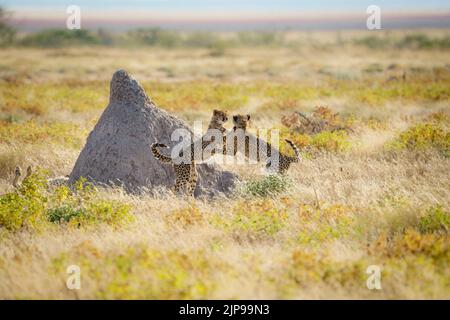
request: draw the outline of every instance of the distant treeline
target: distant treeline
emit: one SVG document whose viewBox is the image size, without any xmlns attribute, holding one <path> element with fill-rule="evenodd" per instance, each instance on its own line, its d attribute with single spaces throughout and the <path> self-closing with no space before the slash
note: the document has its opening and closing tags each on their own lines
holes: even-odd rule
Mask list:
<svg viewBox="0 0 450 320">
<path fill-rule="evenodd" d="M 372 36 L 357 37 L 346 40 L 342 38 L 340 32 L 336 30 L 336 36 L 334 42 L 323 44 L 314 37 L 297 37 L 287 36 L 290 32 L 276 31 L 246 31 L 230 33 L 190 31 L 190 32 L 169 30 L 158 28 L 137 29 L 121 33 L 115 33 L 102 29 L 94 31 L 83 29 L 79 30 L 57 29 L 50 29 L 37 32 L 19 35 L 14 28 L 8 24 L 8 14 L 0 8 L 0 46 L 23 46 L 47 48 L 91 45 L 116 46 L 122 47 L 131 46 L 151 46 L 167 48 L 205 48 L 210 49 L 212 54 L 221 55 L 227 48 L 240 47 L 288 47 L 315 46 L 319 47 L 331 45 L 356 45 L 374 49 L 398 48 L 415 49 L 450 49 L 450 32 L 440 37 L 432 37 L 423 33 L 416 33 L 392 36 L 389 32 L 380 32 Z"/>
<path fill-rule="evenodd" d="M 128 46 L 155 46 L 167 48 L 175 48 L 179 47 L 192 48 L 204 48 L 219 49 L 231 46 L 247 45 L 250 46 L 268 46 L 283 45 L 283 38 L 281 33 L 273 32 L 239 32 L 230 37 L 224 37 L 223 34 L 212 32 L 184 32 L 161 29 L 162 28 L 149 28 L 147 29 L 137 29 L 122 33 L 112 33 L 102 29 L 95 31 L 80 29 L 82 30 L 51 29 L 25 35 L 21 38 L 16 39 L 15 44 L 23 46 L 46 47 L 57 47 L 85 45 Z"/>
<path fill-rule="evenodd" d="M 296 47 L 309 44 L 321 45 L 313 40 L 303 40 L 286 36 L 286 32 L 250 31 L 232 33 L 226 35 L 219 32 L 184 32 L 168 30 L 157 28 L 150 28 L 146 29 L 138 29 L 123 33 L 113 33 L 100 29 L 96 31 L 84 30 L 51 29 L 27 34 L 17 38 L 15 31 L 0 32 L 0 36 L 6 35 L 4 40 L 0 42 L 4 45 L 39 47 L 47 48 L 58 47 L 91 45 L 116 46 L 151 46 L 167 48 L 206 48 L 211 49 L 219 53 L 227 48 L 244 46 L 249 47 L 261 46 L 266 47 Z M 450 49 L 450 35 L 442 36 L 438 38 L 429 36 L 418 32 L 417 34 L 409 34 L 399 37 L 390 36 L 389 34 L 360 37 L 348 40 L 343 40 L 336 35 L 335 45 L 341 45 L 351 44 L 376 49 L 396 48 L 403 49 Z"/>
<path fill-rule="evenodd" d="M 395 39 L 387 37 L 383 37 L 369 36 L 354 40 L 355 44 L 365 46 L 372 49 L 399 48 L 400 49 L 406 48 L 407 49 L 450 49 L 450 36 L 446 36 L 439 38 L 432 38 L 424 34 L 417 33 L 419 34 L 412 34 L 406 35 L 399 39 Z"/>
</svg>

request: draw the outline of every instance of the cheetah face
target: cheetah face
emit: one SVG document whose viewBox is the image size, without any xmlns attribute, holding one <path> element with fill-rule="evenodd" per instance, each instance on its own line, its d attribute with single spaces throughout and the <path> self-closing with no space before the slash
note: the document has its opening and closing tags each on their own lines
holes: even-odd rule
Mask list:
<svg viewBox="0 0 450 320">
<path fill-rule="evenodd" d="M 246 114 L 248 115 L 233 115 L 233 130 L 241 129 L 245 131 L 247 129 L 249 121 L 250 121 L 250 115 Z"/>
<path fill-rule="evenodd" d="M 215 109 L 213 112 L 213 119 L 217 124 L 221 125 L 228 121 L 228 116 L 226 112 L 224 111 Z"/>
</svg>

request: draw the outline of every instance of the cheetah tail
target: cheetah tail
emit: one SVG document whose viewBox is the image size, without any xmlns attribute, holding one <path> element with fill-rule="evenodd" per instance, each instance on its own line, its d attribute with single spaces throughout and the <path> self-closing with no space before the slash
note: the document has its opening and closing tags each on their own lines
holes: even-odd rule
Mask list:
<svg viewBox="0 0 450 320">
<path fill-rule="evenodd" d="M 295 153 L 297 160 L 298 161 L 302 160 L 301 159 L 300 151 L 299 150 L 297 146 L 291 141 L 287 139 L 284 140 L 291 146 Z"/>
<path fill-rule="evenodd" d="M 172 163 L 172 158 L 164 155 L 159 152 L 158 148 L 166 148 L 168 147 L 164 144 L 160 143 L 154 143 L 151 147 L 152 152 L 154 157 L 164 163 Z"/>
</svg>

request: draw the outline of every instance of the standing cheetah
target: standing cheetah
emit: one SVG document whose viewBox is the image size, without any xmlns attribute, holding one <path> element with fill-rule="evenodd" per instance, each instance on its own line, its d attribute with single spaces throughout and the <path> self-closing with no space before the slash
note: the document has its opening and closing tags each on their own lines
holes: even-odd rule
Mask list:
<svg viewBox="0 0 450 320">
<path fill-rule="evenodd" d="M 295 153 L 295 157 L 290 156 L 282 153 L 267 142 L 258 137 L 254 137 L 246 134 L 247 127 L 250 120 L 250 115 L 233 115 L 233 131 L 241 130 L 244 135 L 244 155 L 248 158 L 255 158 L 255 153 L 256 153 L 256 161 L 266 161 L 266 169 L 274 169 L 278 174 L 284 174 L 289 168 L 292 163 L 298 162 L 302 159 L 298 148 L 292 141 L 285 139 L 286 142 L 291 146 Z M 257 139 L 255 144 L 256 148 L 256 152 L 251 152 L 250 139 Z M 233 154 L 237 154 L 237 145 L 235 140 Z"/>
<path fill-rule="evenodd" d="M 183 152 L 191 152 L 190 163 L 175 163 L 173 159 L 160 153 L 158 148 L 167 148 L 166 144 L 154 143 L 151 148 L 154 157 L 164 163 L 168 163 L 173 165 L 175 172 L 175 182 L 174 191 L 177 193 L 183 189 L 188 192 L 186 194 L 193 196 L 196 186 L 198 175 L 194 159 L 194 142 L 188 147 L 183 150 Z M 214 110 L 210 123 L 208 127 L 208 131 L 212 129 L 220 130 L 222 133 L 223 141 L 227 140 L 225 135 L 226 129 L 222 126 L 228 119 L 227 113 L 220 110 Z M 202 138 L 202 157 L 203 161 L 203 150 L 213 142 L 207 140 Z M 211 155 L 215 154 L 214 150 Z"/>
</svg>

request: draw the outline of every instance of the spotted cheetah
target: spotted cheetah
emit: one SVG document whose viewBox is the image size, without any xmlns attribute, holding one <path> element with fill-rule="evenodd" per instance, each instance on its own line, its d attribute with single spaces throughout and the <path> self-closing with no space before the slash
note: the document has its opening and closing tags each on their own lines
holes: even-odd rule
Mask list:
<svg viewBox="0 0 450 320">
<path fill-rule="evenodd" d="M 154 157 L 164 163 L 172 164 L 175 172 L 175 183 L 174 190 L 177 194 L 180 190 L 187 191 L 187 194 L 193 196 L 195 190 L 198 177 L 198 173 L 196 169 L 194 153 L 195 148 L 193 143 L 182 151 L 185 152 L 191 152 L 191 163 L 174 163 L 174 161 L 171 157 L 163 155 L 159 152 L 158 148 L 168 148 L 165 144 L 159 143 L 154 143 L 151 148 Z M 220 110 L 214 110 L 210 123 L 208 127 L 208 131 L 212 129 L 221 130 L 223 137 L 223 142 L 226 142 L 226 129 L 222 126 L 228 119 L 227 113 Z M 215 141 L 210 141 L 202 137 L 202 158 L 204 161 L 203 150 L 212 143 Z M 211 155 L 215 154 L 214 149 Z M 225 145 L 222 149 L 225 150 Z"/>
<path fill-rule="evenodd" d="M 285 139 L 286 142 L 291 146 L 295 153 L 295 157 L 290 156 L 282 153 L 267 142 L 258 137 L 251 136 L 246 133 L 250 119 L 250 115 L 233 115 L 233 131 L 241 130 L 245 135 L 244 155 L 248 158 L 254 158 L 256 152 L 256 161 L 266 161 L 266 169 L 275 169 L 276 172 L 283 175 L 289 168 L 292 163 L 298 162 L 302 159 L 298 148 L 292 141 Z M 255 148 L 257 149 L 251 152 L 250 139 L 256 139 Z M 235 139 L 233 154 L 237 154 L 237 145 Z"/>
</svg>

